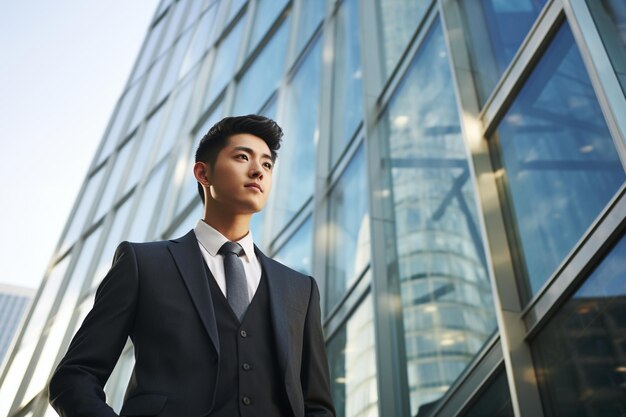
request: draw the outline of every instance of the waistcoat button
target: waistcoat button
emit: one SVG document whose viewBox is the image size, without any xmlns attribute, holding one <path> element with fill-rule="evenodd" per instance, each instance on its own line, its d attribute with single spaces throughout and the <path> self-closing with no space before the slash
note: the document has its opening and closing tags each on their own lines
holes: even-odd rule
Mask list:
<svg viewBox="0 0 626 417">
<path fill-rule="evenodd" d="M 249 397 L 245 396 L 242 399 L 242 403 L 247 406 L 249 406 L 251 403 L 251 399 Z"/>
</svg>

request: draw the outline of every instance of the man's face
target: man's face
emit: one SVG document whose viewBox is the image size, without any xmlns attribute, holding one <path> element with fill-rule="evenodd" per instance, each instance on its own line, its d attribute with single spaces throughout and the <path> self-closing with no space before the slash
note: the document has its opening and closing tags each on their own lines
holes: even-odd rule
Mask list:
<svg viewBox="0 0 626 417">
<path fill-rule="evenodd" d="M 209 185 L 210 199 L 233 213 L 252 213 L 260 211 L 266 203 L 272 184 L 273 163 L 270 150 L 266 143 L 259 137 L 249 134 L 238 134 L 232 136 L 228 139 L 227 144 L 218 154 L 214 166 L 206 165 L 206 173 Z"/>
</svg>

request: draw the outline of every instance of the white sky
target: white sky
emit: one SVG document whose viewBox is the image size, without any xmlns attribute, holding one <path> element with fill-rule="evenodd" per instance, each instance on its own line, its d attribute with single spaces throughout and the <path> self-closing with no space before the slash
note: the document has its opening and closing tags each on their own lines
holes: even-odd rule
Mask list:
<svg viewBox="0 0 626 417">
<path fill-rule="evenodd" d="M 37 288 L 42 279 L 87 170 L 116 102 L 124 86 L 159 0 L 62 0 L 56 1 L 0 0 L 0 282 Z"/>
</svg>

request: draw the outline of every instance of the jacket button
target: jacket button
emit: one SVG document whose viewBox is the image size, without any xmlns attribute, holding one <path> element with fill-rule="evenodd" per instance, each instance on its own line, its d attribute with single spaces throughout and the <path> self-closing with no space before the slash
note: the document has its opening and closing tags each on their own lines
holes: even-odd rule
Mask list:
<svg viewBox="0 0 626 417">
<path fill-rule="evenodd" d="M 246 338 L 248 336 L 246 331 L 245 330 L 241 330 L 240 333 L 240 334 L 242 338 Z"/>
<path fill-rule="evenodd" d="M 245 371 L 249 371 L 251 367 L 248 363 L 243 363 L 242 365 L 242 369 Z"/>
<path fill-rule="evenodd" d="M 249 397 L 245 396 L 242 399 L 242 403 L 247 406 L 249 406 L 251 403 L 251 399 Z"/>
</svg>

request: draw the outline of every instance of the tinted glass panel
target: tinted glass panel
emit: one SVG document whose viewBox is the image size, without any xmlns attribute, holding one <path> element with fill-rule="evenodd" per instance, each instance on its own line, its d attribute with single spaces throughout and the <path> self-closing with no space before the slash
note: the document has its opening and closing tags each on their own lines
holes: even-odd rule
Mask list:
<svg viewBox="0 0 626 417">
<path fill-rule="evenodd" d="M 149 72 L 146 76 L 147 78 L 144 84 L 143 84 L 139 99 L 133 113 L 133 117 L 128 127 L 127 132 L 137 127 L 140 122 L 147 114 L 153 101 L 152 99 L 159 84 L 157 84 L 160 78 L 164 64 L 166 60 L 164 56 L 157 60 Z"/>
<path fill-rule="evenodd" d="M 468 39 L 473 62 L 472 70 L 476 75 L 476 81 L 481 102 L 485 102 L 518 49 L 545 3 L 545 0 L 491 0 L 469 1 L 461 1 L 467 23 Z"/>
<path fill-rule="evenodd" d="M 370 233 L 369 226 L 367 174 L 365 167 L 365 153 L 362 144 L 346 169 L 341 178 L 333 188 L 329 196 L 330 220 L 328 224 L 329 238 L 326 249 L 328 255 L 327 280 L 327 305 L 330 310 L 363 271 L 370 261 Z"/>
<path fill-rule="evenodd" d="M 358 0 L 346 0 L 338 11 L 336 18 L 338 27 L 336 32 L 334 58 L 335 56 L 334 69 L 333 101 L 332 124 L 331 157 L 333 162 L 338 158 L 348 141 L 353 137 L 356 128 L 362 119 L 363 111 L 362 82 L 361 54 L 359 38 L 359 19 Z"/>
<path fill-rule="evenodd" d="M 536 363 L 536 369 L 546 417 L 560 416 L 585 417 L 608 416 L 620 416 L 626 414 L 626 398 L 624 391 L 626 380 L 626 239 L 622 237 L 609 253 L 571 298 L 565 303 L 531 344 Z"/>
<path fill-rule="evenodd" d="M 307 275 L 311 274 L 312 240 L 313 241 L 312 220 L 310 216 L 278 251 L 273 258 L 297 271 Z"/>
<path fill-rule="evenodd" d="M 278 86 L 279 82 L 283 75 L 283 71 L 287 47 L 288 35 L 290 19 L 286 19 L 246 72 L 237 87 L 237 93 L 235 101 L 234 112 L 235 115 L 240 115 L 252 113 L 257 113 L 272 93 Z"/>
<path fill-rule="evenodd" d="M 623 91 L 626 92 L 626 3 L 622 0 L 587 0 L 587 4 L 592 12 L 594 20 L 602 38 L 604 45 L 608 52 L 614 69 L 620 81 Z"/>
<path fill-rule="evenodd" d="M 390 167 L 395 235 L 400 281 L 397 291 L 401 294 L 411 406 L 411 415 L 415 415 L 420 407 L 440 398 L 472 359 L 495 329 L 492 295 L 485 263 L 482 238 L 477 220 L 476 205 L 464 141 L 462 137 L 445 42 L 440 24 L 436 21 L 425 39 L 405 77 L 391 101 L 383 120 L 389 136 L 389 160 L 381 161 L 381 165 Z"/>
<path fill-rule="evenodd" d="M 108 211 L 114 203 L 114 199 L 117 191 L 120 187 L 120 183 L 124 176 L 131 152 L 135 141 L 131 139 L 120 149 L 116 158 L 115 157 L 114 165 L 111 171 L 109 171 L 106 185 L 97 210 L 94 219 L 98 219 Z"/>
<path fill-rule="evenodd" d="M 368 295 L 354 313 L 332 338 L 327 347 L 331 381 L 331 388 L 337 417 L 378 417 L 377 405 L 378 401 L 377 384 L 376 354 L 374 338 L 374 327 L 372 303 L 372 297 Z"/>
<path fill-rule="evenodd" d="M 181 78 L 185 74 L 198 62 L 214 39 L 215 26 L 214 21 L 219 4 L 219 2 L 214 2 L 206 11 L 202 16 L 195 30 L 193 38 L 182 64 L 181 73 Z"/>
<path fill-rule="evenodd" d="M 514 417 L 509 388 L 505 370 L 498 372 L 497 376 L 487 386 L 479 395 L 474 403 L 462 417 Z"/>
<path fill-rule="evenodd" d="M 232 77 L 234 72 L 244 24 L 246 19 L 242 18 L 223 41 L 219 45 L 216 57 L 213 66 L 204 101 L 204 109 L 208 106 L 224 88 Z"/>
<path fill-rule="evenodd" d="M 527 274 L 529 291 L 533 294 L 537 292 L 575 244 L 623 182 L 625 175 L 583 63 L 569 28 L 566 22 L 553 39 L 551 44 L 499 125 L 497 134 L 515 221 Z"/>
<path fill-rule="evenodd" d="M 432 0 L 387 0 L 377 2 L 380 6 L 379 14 L 382 24 L 382 39 L 383 43 L 382 48 L 384 52 L 384 69 L 387 74 L 391 74 L 399 59 L 405 49 L 423 17 Z"/>
<path fill-rule="evenodd" d="M 280 150 L 275 178 L 274 191 L 275 202 L 273 206 L 274 230 L 279 231 L 313 194 L 315 165 L 316 145 L 318 138 L 318 114 L 320 87 L 321 55 L 321 38 L 319 38 L 287 88 L 284 120 L 278 121 L 284 129 L 285 139 Z"/>
<path fill-rule="evenodd" d="M 314 31 L 319 25 L 324 17 L 325 1 L 315 0 L 302 0 L 300 3 L 301 10 L 299 15 L 296 33 L 296 54 L 299 54 L 302 49 L 311 37 Z"/>
<path fill-rule="evenodd" d="M 149 177 L 140 195 L 141 201 L 137 209 L 133 219 L 128 237 L 128 241 L 145 241 L 148 237 L 148 233 L 152 218 L 158 210 L 162 207 L 158 204 L 161 198 L 160 191 L 164 179 L 166 168 L 166 164 L 162 164 L 149 174 Z"/>
<path fill-rule="evenodd" d="M 248 46 L 248 52 L 254 49 L 275 20 L 279 13 L 287 3 L 287 0 L 259 0 L 257 3 L 251 37 Z"/>
</svg>

